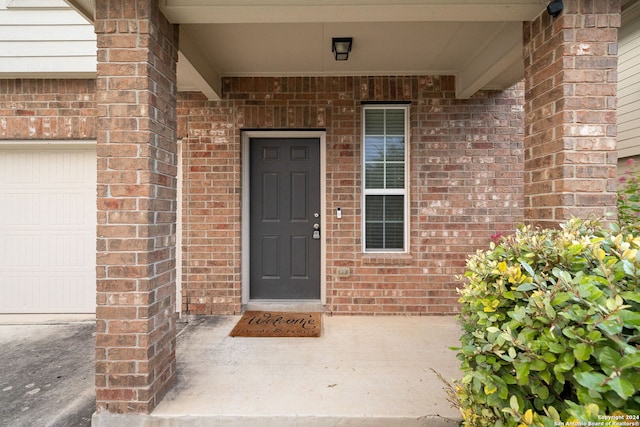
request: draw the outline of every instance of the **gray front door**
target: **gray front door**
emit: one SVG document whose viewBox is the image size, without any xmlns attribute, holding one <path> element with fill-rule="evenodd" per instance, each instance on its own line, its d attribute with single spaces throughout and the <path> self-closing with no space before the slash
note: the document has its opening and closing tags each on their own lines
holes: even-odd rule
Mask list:
<svg viewBox="0 0 640 427">
<path fill-rule="evenodd" d="M 250 144 L 250 298 L 255 299 L 320 299 L 320 278 L 321 230 L 317 229 L 320 223 L 320 149 L 319 138 L 252 138 Z"/>
</svg>

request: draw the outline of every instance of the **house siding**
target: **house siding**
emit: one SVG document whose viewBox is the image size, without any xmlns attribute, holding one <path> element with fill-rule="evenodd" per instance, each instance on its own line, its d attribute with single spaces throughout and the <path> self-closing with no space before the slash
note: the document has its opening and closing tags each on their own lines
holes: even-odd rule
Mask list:
<svg viewBox="0 0 640 427">
<path fill-rule="evenodd" d="M 621 159 L 627 157 L 640 155 L 640 57 L 636 53 L 640 48 L 640 3 L 635 3 L 625 10 L 622 15 L 622 26 L 619 33 L 618 91 L 618 109 L 617 113 L 618 129 L 618 152 Z"/>
<path fill-rule="evenodd" d="M 42 2 L 36 1 L 17 1 L 0 1 L 0 76 L 7 77 L 52 77 L 96 77 L 96 36 L 92 25 L 62 0 Z"/>
<path fill-rule="evenodd" d="M 346 77 L 224 78 L 222 101 L 208 101 L 200 94 L 182 93 L 178 101 L 178 133 L 182 139 L 184 180 L 183 203 L 183 312 L 190 314 L 227 314 L 241 311 L 241 133 L 243 129 L 326 129 L 326 178 L 327 182 L 326 219 L 326 311 L 330 313 L 371 314 L 446 314 L 458 311 L 456 275 L 463 273 L 467 256 L 478 248 L 486 246 L 494 234 L 511 232 L 523 219 L 523 86 L 519 84 L 503 92 L 480 92 L 468 100 L 455 99 L 453 77 L 410 76 L 406 77 Z M 408 254 L 363 254 L 361 243 L 361 101 L 410 101 L 410 238 Z M 350 268 L 349 277 L 336 277 L 338 267 Z M 343 219 L 335 219 L 336 207 L 342 208 Z"/>
</svg>

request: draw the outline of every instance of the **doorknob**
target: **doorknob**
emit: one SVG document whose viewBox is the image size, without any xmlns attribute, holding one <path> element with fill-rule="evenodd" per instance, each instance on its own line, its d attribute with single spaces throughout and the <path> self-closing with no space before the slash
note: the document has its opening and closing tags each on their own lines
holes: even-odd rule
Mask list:
<svg viewBox="0 0 640 427">
<path fill-rule="evenodd" d="M 318 240 L 320 239 L 320 225 L 319 223 L 315 223 L 313 226 L 314 230 L 312 236 L 313 239 Z"/>
</svg>

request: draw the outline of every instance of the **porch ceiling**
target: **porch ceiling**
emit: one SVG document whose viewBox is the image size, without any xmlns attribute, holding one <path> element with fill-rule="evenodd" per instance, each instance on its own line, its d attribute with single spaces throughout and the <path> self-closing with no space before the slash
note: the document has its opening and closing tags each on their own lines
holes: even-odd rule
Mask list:
<svg viewBox="0 0 640 427">
<path fill-rule="evenodd" d="M 171 23 L 180 24 L 180 58 L 178 64 L 178 90 L 200 90 L 213 100 L 220 95 L 221 78 L 227 76 L 312 76 L 335 75 L 456 75 L 456 95 L 465 99 L 481 89 L 504 89 L 523 77 L 522 21 L 531 21 L 544 11 L 548 0 L 161 0 L 160 7 Z M 347 61 L 334 61 L 331 50 L 331 37 L 353 37 L 353 49 Z M 66 0 L 71 3 L 82 3 L 88 0 Z"/>
<path fill-rule="evenodd" d="M 532 20 L 544 10 L 547 2 L 542 0 L 307 0 L 163 0 L 161 8 L 170 21 L 181 25 L 181 51 L 184 56 L 179 64 L 179 87 L 183 90 L 201 90 L 204 81 L 210 85 L 209 97 L 215 98 L 219 92 L 220 78 L 226 76 L 311 76 L 334 75 L 455 75 L 457 96 L 467 98 L 480 89 L 502 89 L 523 78 L 522 42 L 522 21 Z M 348 61 L 334 61 L 331 50 L 331 37 L 353 37 L 353 49 Z M 203 77 L 199 84 L 191 77 L 196 70 Z"/>
</svg>

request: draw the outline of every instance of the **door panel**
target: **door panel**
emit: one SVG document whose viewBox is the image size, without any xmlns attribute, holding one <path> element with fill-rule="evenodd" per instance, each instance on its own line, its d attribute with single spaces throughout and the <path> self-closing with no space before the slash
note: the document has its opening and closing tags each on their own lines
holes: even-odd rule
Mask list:
<svg viewBox="0 0 640 427">
<path fill-rule="evenodd" d="M 291 243 L 292 252 L 291 257 L 291 275 L 293 278 L 306 279 L 309 275 L 308 267 L 309 261 L 308 256 L 309 240 L 308 236 L 291 236 Z"/>
<path fill-rule="evenodd" d="M 289 139 L 285 138 L 253 138 L 250 143 L 250 295 L 251 299 L 320 299 L 320 240 L 313 238 L 314 224 L 320 224 L 320 202 L 320 147 L 318 138 Z"/>
<path fill-rule="evenodd" d="M 280 269 L 279 256 L 280 252 L 279 247 L 280 247 L 279 236 L 274 236 L 262 235 L 262 257 L 260 258 L 262 271 L 261 275 L 263 278 L 278 279 L 280 278 Z"/>
<path fill-rule="evenodd" d="M 308 173 L 295 172 L 291 174 L 291 217 L 292 221 L 306 221 L 309 215 L 308 208 L 308 197 L 309 193 L 308 182 Z"/>
</svg>

